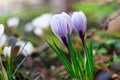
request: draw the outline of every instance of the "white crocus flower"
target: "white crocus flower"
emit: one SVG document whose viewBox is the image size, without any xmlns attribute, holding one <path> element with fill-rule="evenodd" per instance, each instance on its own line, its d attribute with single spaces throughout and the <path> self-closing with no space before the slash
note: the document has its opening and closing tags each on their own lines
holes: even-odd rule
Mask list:
<svg viewBox="0 0 120 80">
<path fill-rule="evenodd" d="M 7 47 L 5 47 L 3 51 L 3 55 L 6 57 L 10 57 L 11 53 L 11 46 Z"/>
<path fill-rule="evenodd" d="M 50 21 L 50 20 L 52 16 L 52 14 L 42 14 L 41 17 L 41 21 L 40 25 L 41 23 L 41 28 L 45 28 L 49 27 L 50 23 L 49 25 Z"/>
<path fill-rule="evenodd" d="M 19 23 L 19 18 L 17 17 L 13 17 L 9 19 L 8 18 L 7 23 L 8 27 L 13 28 L 14 28 L 18 27 Z"/>
<path fill-rule="evenodd" d="M 43 34 L 43 30 L 40 28 L 35 28 L 34 31 L 33 31 L 36 36 L 41 36 Z"/>
<path fill-rule="evenodd" d="M 24 27 L 24 31 L 29 33 L 30 32 L 33 30 L 33 27 L 31 23 L 27 23 Z"/>
<path fill-rule="evenodd" d="M 43 30 L 42 29 L 49 27 L 50 24 L 49 23 L 52 16 L 52 14 L 48 13 L 44 14 L 40 15 L 42 16 L 36 17 L 36 18 L 32 20 L 31 24 L 35 27 L 34 31 L 35 35 L 39 36 L 43 34 Z"/>
<path fill-rule="evenodd" d="M 27 45 L 26 42 L 22 41 L 19 40 L 16 44 L 18 46 L 20 46 L 20 53 L 21 51 L 23 55 L 26 56 L 31 55 L 33 50 L 33 46 L 31 42 L 27 42 Z"/>
<path fill-rule="evenodd" d="M 28 42 L 25 46 L 22 52 L 24 56 L 26 56 L 31 55 L 33 50 L 33 46 L 31 42 Z"/>
<path fill-rule="evenodd" d="M 5 44 L 7 40 L 7 36 L 8 35 L 4 34 L 1 36 L 0 43 L 0 47 L 3 47 Z"/>
<path fill-rule="evenodd" d="M 32 24 L 34 27 L 45 28 L 49 27 L 49 22 L 52 16 L 52 14 L 48 13 L 44 14 L 42 14 L 42 15 L 36 18 L 32 21 Z"/>
<path fill-rule="evenodd" d="M 0 40 L 4 32 L 4 27 L 3 24 L 0 24 Z M 0 41 L 1 41 L 1 40 Z"/>
</svg>

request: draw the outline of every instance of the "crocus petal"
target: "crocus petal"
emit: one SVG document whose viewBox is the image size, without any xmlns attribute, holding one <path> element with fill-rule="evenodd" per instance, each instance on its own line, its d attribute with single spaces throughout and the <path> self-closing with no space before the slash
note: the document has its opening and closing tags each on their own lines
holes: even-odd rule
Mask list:
<svg viewBox="0 0 120 80">
<path fill-rule="evenodd" d="M 61 13 L 63 14 L 60 14 L 62 17 L 66 19 L 67 27 L 67 31 L 69 35 L 71 35 L 73 26 L 72 21 L 70 17 L 67 13 L 63 12 Z"/>
<path fill-rule="evenodd" d="M 0 24 L 0 39 L 1 37 L 4 32 L 4 28 L 3 24 Z"/>
<path fill-rule="evenodd" d="M 20 51 L 18 52 L 22 52 L 22 55 L 25 56 L 31 55 L 34 47 L 33 48 L 33 44 L 31 42 L 27 42 L 27 45 L 25 41 L 23 41 L 17 40 L 19 41 L 15 44 L 18 46 L 20 46 Z"/>
<path fill-rule="evenodd" d="M 11 49 L 12 47 L 10 45 L 9 47 L 5 47 L 3 51 L 3 54 L 6 58 L 7 56 L 10 57 L 11 53 Z"/>
<path fill-rule="evenodd" d="M 62 17 L 59 15 L 57 14 L 53 16 L 50 23 L 51 24 L 51 28 L 54 34 L 55 34 L 59 37 L 66 37 L 67 33 L 67 27 L 66 20 Z"/>
<path fill-rule="evenodd" d="M 5 44 L 7 40 L 7 36 L 8 35 L 4 34 L 1 36 L 0 43 L 0 47 L 3 47 Z"/>
<path fill-rule="evenodd" d="M 86 31 L 87 25 L 87 20 L 85 14 L 81 11 L 79 12 L 74 12 L 72 16 L 72 20 L 74 25 L 74 28 L 78 33 L 82 31 L 83 35 Z"/>
<path fill-rule="evenodd" d="M 23 55 L 26 56 L 31 55 L 33 50 L 33 46 L 31 42 L 28 42 L 25 46 L 22 52 Z"/>
</svg>

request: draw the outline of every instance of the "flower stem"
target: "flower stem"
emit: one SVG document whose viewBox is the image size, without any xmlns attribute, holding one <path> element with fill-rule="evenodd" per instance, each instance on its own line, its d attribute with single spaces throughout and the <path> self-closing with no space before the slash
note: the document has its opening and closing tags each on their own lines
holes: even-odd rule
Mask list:
<svg viewBox="0 0 120 80">
<path fill-rule="evenodd" d="M 83 45 L 84 47 L 84 35 L 85 35 L 81 30 L 79 33 L 79 37 L 80 37 Z"/>
<path fill-rule="evenodd" d="M 66 37 L 61 37 L 61 39 L 68 50 L 68 51 L 69 53 L 70 52 L 69 46 L 68 48 L 68 42 Z M 70 53 L 69 54 L 68 52 L 68 58 L 70 59 Z"/>
</svg>

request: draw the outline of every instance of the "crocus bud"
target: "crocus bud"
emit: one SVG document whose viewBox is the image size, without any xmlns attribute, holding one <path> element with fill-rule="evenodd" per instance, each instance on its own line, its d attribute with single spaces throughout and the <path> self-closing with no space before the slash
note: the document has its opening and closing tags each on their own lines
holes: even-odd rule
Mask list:
<svg viewBox="0 0 120 80">
<path fill-rule="evenodd" d="M 62 37 L 66 37 L 67 33 L 67 27 L 66 20 L 62 17 L 61 16 L 56 14 L 56 15 L 53 16 L 50 23 L 51 24 L 51 28 L 54 34 L 59 37 L 61 38 Z"/>
<path fill-rule="evenodd" d="M 81 11 L 79 12 L 74 12 L 72 16 L 72 20 L 74 27 L 74 28 L 76 31 L 76 33 L 77 31 L 79 35 L 83 43 L 84 41 L 84 37 L 87 27 L 87 20 L 85 14 Z"/>
<path fill-rule="evenodd" d="M 10 57 L 11 53 L 11 46 L 7 47 L 5 47 L 3 51 L 3 55 L 6 57 Z"/>
<path fill-rule="evenodd" d="M 4 32 L 4 27 L 1 23 L 0 26 L 0 39 L 3 34 Z"/>
<path fill-rule="evenodd" d="M 54 34 L 57 36 L 62 40 L 66 47 L 68 47 L 67 38 L 67 34 L 70 35 L 72 31 L 72 21 L 69 16 L 68 14 L 67 16 L 67 14 L 63 12 L 62 14 L 57 14 L 52 17 L 50 24 L 51 24 L 51 28 Z"/>
</svg>

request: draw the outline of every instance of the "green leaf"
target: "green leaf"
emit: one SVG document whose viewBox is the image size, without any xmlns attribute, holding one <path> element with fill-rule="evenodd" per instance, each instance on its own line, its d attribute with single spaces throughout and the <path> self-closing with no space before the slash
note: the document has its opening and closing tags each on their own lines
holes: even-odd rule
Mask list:
<svg viewBox="0 0 120 80">
<path fill-rule="evenodd" d="M 91 71 L 91 76 L 92 80 L 93 80 L 94 74 L 94 57 L 93 53 L 92 44 L 94 42 L 91 41 L 90 45 L 89 49 L 90 47 L 90 57 L 91 61 L 90 59 L 91 68 L 92 72 Z"/>
<path fill-rule="evenodd" d="M 70 56 L 73 67 L 74 72 L 75 76 L 75 78 L 80 79 L 79 71 L 80 69 L 78 63 L 78 61 L 76 57 L 76 54 L 73 47 L 72 43 L 70 39 L 70 36 L 69 35 L 67 36 L 68 40 L 68 44 Z M 81 72 L 82 72 L 82 71 L 81 70 Z"/>
<path fill-rule="evenodd" d="M 83 71 L 84 69 L 84 60 L 82 59 L 84 59 L 81 54 L 82 53 L 78 52 L 76 53 L 76 57 L 78 64 L 79 71 L 80 79 L 83 80 L 84 80 L 84 76 L 85 76 Z"/>
<path fill-rule="evenodd" d="M 91 80 L 93 79 L 93 70 L 94 72 L 93 67 L 93 61 L 94 63 L 93 59 L 92 46 L 92 44 L 90 44 L 90 47 L 87 47 L 87 44 L 85 42 L 84 49 L 86 57 L 86 64 L 85 68 L 87 72 L 87 75 L 90 79 Z"/>
<path fill-rule="evenodd" d="M 64 65 L 69 73 L 71 77 L 74 77 L 74 74 L 70 63 L 66 56 L 64 55 L 63 51 L 59 49 L 55 43 L 53 41 L 54 45 L 53 47 L 47 40 L 47 42 L 49 45 L 55 52 Z M 54 47 L 55 47 L 55 48 L 54 49 Z"/>
</svg>

